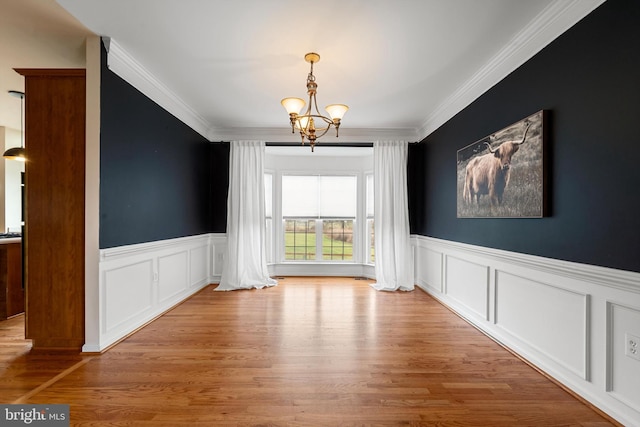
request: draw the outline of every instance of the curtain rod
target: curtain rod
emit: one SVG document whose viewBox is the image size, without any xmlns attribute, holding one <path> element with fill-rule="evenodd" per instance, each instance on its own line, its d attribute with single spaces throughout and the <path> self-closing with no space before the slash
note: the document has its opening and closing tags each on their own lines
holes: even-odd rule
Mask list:
<svg viewBox="0 0 640 427">
<path fill-rule="evenodd" d="M 322 142 L 315 145 L 318 147 L 324 146 L 329 147 L 373 147 L 373 143 L 368 142 L 366 143 L 356 143 L 358 142 L 350 143 L 340 143 Z M 308 144 L 303 145 L 298 142 L 265 142 L 266 147 L 290 147 L 297 146 L 309 148 Z"/>
</svg>

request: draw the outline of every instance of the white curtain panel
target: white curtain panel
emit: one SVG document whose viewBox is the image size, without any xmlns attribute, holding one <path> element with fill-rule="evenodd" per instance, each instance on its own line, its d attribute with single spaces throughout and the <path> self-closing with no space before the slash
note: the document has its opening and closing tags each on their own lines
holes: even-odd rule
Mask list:
<svg viewBox="0 0 640 427">
<path fill-rule="evenodd" d="M 265 239 L 266 234 L 265 223 L 264 176 L 264 158 L 265 146 L 264 141 L 232 141 L 230 148 L 230 164 L 227 218 L 227 250 L 220 283 L 215 291 L 226 291 L 242 289 L 260 288 L 277 285 L 277 281 L 269 277 L 266 260 Z"/>
<path fill-rule="evenodd" d="M 375 268 L 376 282 L 371 285 L 374 289 L 384 291 L 410 291 L 414 289 L 413 276 L 413 259 L 410 241 L 410 234 L 408 210 L 407 181 L 407 167 L 408 141 L 375 141 L 374 146 L 374 202 Z"/>
</svg>

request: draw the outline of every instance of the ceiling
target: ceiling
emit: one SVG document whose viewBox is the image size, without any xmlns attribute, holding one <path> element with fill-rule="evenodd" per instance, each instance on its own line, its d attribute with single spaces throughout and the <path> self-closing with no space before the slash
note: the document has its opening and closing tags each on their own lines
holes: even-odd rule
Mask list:
<svg viewBox="0 0 640 427">
<path fill-rule="evenodd" d="M 109 38 L 109 67 L 136 87 L 210 140 L 263 139 L 270 141 L 298 141 L 288 126 L 288 117 L 279 100 L 287 96 L 305 97 L 308 65 L 303 59 L 306 52 L 318 52 L 322 59 L 314 66 L 320 107 L 333 103 L 346 103 L 350 108 L 342 122 L 340 141 L 364 142 L 379 139 L 421 140 L 605 0 L 327 0 L 316 4 L 287 0 L 109 0 L 0 0 L 3 12 L 0 24 L 12 26 L 20 44 L 7 43 L 3 33 L 0 69 L 4 92 L 15 87 L 4 87 L 5 68 L 31 66 L 53 67 L 62 62 L 74 62 L 73 54 L 55 51 L 56 39 L 68 41 L 92 32 Z M 15 127 L 15 118 L 3 107 L 8 96 L 0 96 L 0 121 Z M 24 59 L 33 53 L 38 58 Z"/>
<path fill-rule="evenodd" d="M 53 0 L 0 0 L 0 126 L 20 130 L 20 99 L 8 95 L 9 90 L 24 91 L 24 78 L 14 71 L 14 68 L 52 68 L 85 67 L 84 39 L 90 32 Z"/>
</svg>

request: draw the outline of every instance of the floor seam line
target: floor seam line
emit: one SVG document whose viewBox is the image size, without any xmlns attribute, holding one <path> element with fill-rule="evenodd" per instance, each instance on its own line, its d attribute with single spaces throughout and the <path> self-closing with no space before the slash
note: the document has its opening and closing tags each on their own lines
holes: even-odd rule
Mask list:
<svg viewBox="0 0 640 427">
<path fill-rule="evenodd" d="M 70 367 L 66 369 L 49 380 L 39 385 L 39 386 L 28 392 L 12 402 L 12 404 L 21 404 L 26 402 L 30 398 L 47 388 L 54 384 L 79 368 L 87 363 L 91 360 L 97 356 L 90 356 L 78 362 Z"/>
</svg>

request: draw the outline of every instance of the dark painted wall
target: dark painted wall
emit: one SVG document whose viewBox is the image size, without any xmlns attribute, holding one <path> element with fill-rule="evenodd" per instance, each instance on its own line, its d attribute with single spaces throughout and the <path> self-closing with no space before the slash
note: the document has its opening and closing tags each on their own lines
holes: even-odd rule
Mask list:
<svg viewBox="0 0 640 427">
<path fill-rule="evenodd" d="M 408 170 L 411 229 L 415 234 L 547 257 L 640 272 L 640 0 L 609 0 L 420 143 L 410 147 Z M 550 216 L 542 219 L 456 219 L 456 154 L 457 150 L 542 109 L 550 110 L 550 128 L 548 149 Z M 516 168 L 517 153 L 513 160 Z"/>
<path fill-rule="evenodd" d="M 210 232 L 217 233 L 225 233 L 227 224 L 227 198 L 229 183 L 229 170 L 230 144 L 227 142 L 214 142 L 209 144 L 211 149 L 210 156 L 209 167 L 211 168 L 210 175 L 209 213 L 210 223 Z"/>
<path fill-rule="evenodd" d="M 102 57 L 101 95 L 100 210 L 100 248 L 104 248 L 214 232 L 226 232 L 226 202 L 228 179 L 229 145 L 222 143 L 211 143 L 109 70 L 106 65 L 106 52 L 103 46 Z"/>
</svg>

